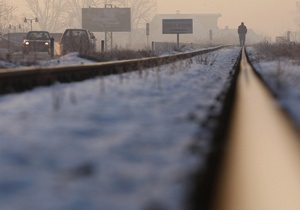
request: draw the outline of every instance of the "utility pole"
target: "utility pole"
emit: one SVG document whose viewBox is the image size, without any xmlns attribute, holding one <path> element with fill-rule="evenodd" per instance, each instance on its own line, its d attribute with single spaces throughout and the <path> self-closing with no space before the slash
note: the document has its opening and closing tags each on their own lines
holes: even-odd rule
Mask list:
<svg viewBox="0 0 300 210">
<path fill-rule="evenodd" d="M 148 23 L 146 23 L 146 29 L 147 43 L 147 47 L 149 47 L 149 42 L 150 28 L 150 24 Z"/>
</svg>

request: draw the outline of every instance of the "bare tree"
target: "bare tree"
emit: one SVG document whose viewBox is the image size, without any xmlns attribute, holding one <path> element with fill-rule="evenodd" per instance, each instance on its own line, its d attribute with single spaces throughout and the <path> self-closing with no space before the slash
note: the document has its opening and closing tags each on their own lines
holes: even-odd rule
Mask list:
<svg viewBox="0 0 300 210">
<path fill-rule="evenodd" d="M 32 11 L 34 15 L 34 16 L 38 18 L 38 24 L 40 29 L 43 30 L 47 30 L 51 32 L 54 32 L 59 30 L 67 26 L 69 22 L 69 17 L 67 11 L 68 5 L 68 1 L 64 0 L 26 0 L 28 6 Z"/>
<path fill-rule="evenodd" d="M 6 0 L 0 0 L 0 32 L 3 33 L 4 29 L 8 28 L 8 24 L 13 20 L 13 12 L 15 11 L 16 7 L 13 6 L 8 4 Z"/>
<path fill-rule="evenodd" d="M 81 9 L 88 7 L 100 7 L 104 5 L 106 0 L 48 0 L 26 0 L 28 7 L 32 10 L 34 17 L 38 17 L 39 23 L 38 21 L 39 28 L 43 30 L 47 30 L 52 32 L 57 31 L 65 27 L 80 27 L 81 23 Z"/>
<path fill-rule="evenodd" d="M 132 10 L 132 28 L 135 29 L 140 27 L 144 27 L 145 23 L 149 21 L 153 16 L 156 10 L 157 5 L 156 0 L 50 0 L 26 0 L 28 6 L 32 11 L 35 16 L 39 18 L 39 25 L 41 29 L 46 29 L 50 31 L 56 31 L 66 26 L 70 25 L 70 19 L 74 19 L 76 21 L 74 25 L 79 26 L 81 22 L 81 9 L 89 7 L 103 7 L 107 4 L 111 4 L 118 7 L 130 7 Z"/>
<path fill-rule="evenodd" d="M 129 37 L 129 45 L 131 45 L 132 41 L 135 39 L 138 28 L 144 28 L 147 22 L 151 20 L 155 14 L 157 8 L 157 4 L 156 0 L 69 0 L 70 9 L 70 16 L 76 18 L 76 23 L 81 23 L 81 8 L 94 7 L 105 7 L 105 5 L 110 5 L 114 7 L 131 8 L 131 21 L 132 31 Z"/>
<path fill-rule="evenodd" d="M 130 7 L 132 11 L 132 28 L 134 29 L 141 28 L 145 27 L 145 24 L 150 21 L 153 17 L 156 11 L 157 7 L 157 2 L 154 0 L 119 0 L 115 2 L 118 7 Z"/>
<path fill-rule="evenodd" d="M 65 27 L 81 27 L 81 18 L 82 8 L 94 7 L 95 8 L 102 8 L 106 6 L 104 5 L 110 4 L 114 7 L 124 7 L 131 8 L 131 21 L 132 31 L 129 35 L 129 46 L 135 38 L 138 28 L 144 28 L 147 22 L 151 20 L 156 12 L 157 4 L 156 0 L 50 0 L 26 0 L 29 7 L 33 12 L 35 16 L 39 18 L 39 25 L 41 29 L 46 30 L 53 32 Z"/>
<path fill-rule="evenodd" d="M 156 12 L 157 8 L 157 4 L 156 0 L 116 0 L 115 3 L 118 7 L 130 7 L 132 11 L 131 10 L 132 16 L 132 32 L 130 33 L 129 40 L 129 45 L 132 45 L 132 43 L 136 36 L 138 27 L 139 28 L 145 28 L 146 23 L 150 21 L 154 16 Z"/>
<path fill-rule="evenodd" d="M 77 27 L 81 26 L 82 10 L 82 8 L 95 7 L 101 7 L 105 4 L 105 0 L 67 0 L 68 7 L 68 11 L 67 9 L 69 15 L 70 23 L 69 25 L 75 27 L 73 26 Z"/>
<path fill-rule="evenodd" d="M 300 26 L 300 1 L 297 1 L 296 4 L 296 16 L 295 21 L 298 26 Z"/>
<path fill-rule="evenodd" d="M 95 7 L 97 8 L 102 7 L 102 8 L 107 4 L 118 7 L 127 7 L 131 8 L 132 12 L 132 29 L 136 29 L 140 27 L 144 27 L 146 22 L 149 22 L 153 17 L 155 13 L 157 8 L 157 4 L 156 0 L 68 0 L 69 8 L 69 13 L 70 11 L 72 17 L 76 17 L 77 22 L 81 22 L 81 8 Z"/>
</svg>

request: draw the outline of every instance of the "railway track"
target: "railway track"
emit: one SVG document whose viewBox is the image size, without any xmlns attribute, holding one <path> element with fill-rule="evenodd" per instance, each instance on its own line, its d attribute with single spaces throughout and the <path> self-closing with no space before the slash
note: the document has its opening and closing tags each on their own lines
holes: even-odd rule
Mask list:
<svg viewBox="0 0 300 210">
<path fill-rule="evenodd" d="M 237 79 L 233 80 L 233 84 L 224 101 L 223 115 L 219 117 L 220 131 L 216 135 L 215 144 L 219 144 L 216 150 L 218 153 L 213 166 L 208 168 L 208 181 L 203 188 L 203 179 L 198 183 L 197 188 L 202 190 L 202 201 L 208 203 L 199 206 L 206 208 L 200 208 L 196 205 L 190 209 L 235 210 L 279 210 L 283 209 L 296 210 L 300 209 L 300 163 L 299 135 L 290 120 L 277 106 L 270 92 L 266 89 L 249 64 L 244 50 L 239 66 Z M 38 86 L 50 85 L 56 82 L 66 82 L 79 81 L 94 77 L 115 74 L 120 74 L 131 71 L 137 71 L 143 68 L 167 64 L 182 59 L 186 59 L 198 55 L 220 49 L 220 47 L 195 52 L 155 58 L 150 58 L 135 60 L 70 66 L 48 67 L 39 67 L 20 69 L 0 70 L 0 86 L 1 94 L 26 90 Z M 194 203 L 198 202 L 199 194 L 194 195 Z M 235 71 L 232 76 L 237 77 Z M 208 198 L 213 200 L 203 201 Z"/>
<path fill-rule="evenodd" d="M 0 200 L 0 206 L 8 205 L 13 207 L 19 199 L 25 200 L 29 210 L 35 204 L 36 197 L 27 197 L 27 189 L 36 194 L 45 188 L 43 182 L 47 185 L 46 190 L 54 188 L 61 184 L 60 180 L 67 174 L 79 173 L 80 177 L 73 179 L 59 190 L 62 194 L 71 195 L 67 205 L 83 196 L 88 199 L 87 204 L 92 199 L 97 200 L 96 209 L 176 209 L 180 210 L 188 208 L 179 208 L 184 204 L 186 184 L 189 174 L 195 171 L 194 167 L 200 158 L 190 150 L 199 136 L 194 136 L 198 130 L 200 122 L 204 122 L 209 118 L 206 113 L 213 111 L 215 116 L 220 112 L 222 99 L 221 93 L 225 92 L 230 83 L 240 51 L 239 47 L 232 47 L 210 54 L 172 63 L 159 68 L 150 68 L 140 75 L 135 72 L 121 76 L 111 76 L 107 78 L 95 79 L 68 85 L 56 85 L 52 87 L 39 89 L 20 94 L 13 94 L 1 98 L 0 111 L 2 118 L 0 129 L 1 149 L 9 155 L 26 158 L 30 156 L 42 164 L 25 163 L 24 167 L 7 161 L 5 157 L 0 158 L 0 165 L 3 170 L 1 181 L 5 182 L 4 176 L 16 175 L 16 180 L 23 179 L 23 175 L 14 171 L 26 170 L 33 184 L 24 190 L 25 194 L 13 193 L 12 197 L 13 201 Z M 50 190 L 47 200 L 57 206 L 61 205 L 54 192 Z M 207 123 L 201 132 L 203 139 L 210 137 L 209 129 L 215 125 Z M 49 158 L 56 165 L 49 170 L 47 166 Z M 82 186 L 74 190 L 68 186 L 78 183 Z M 137 207 L 131 208 L 126 201 L 133 197 L 132 205 Z M 43 181 L 55 176 L 53 182 Z M 0 192 L 4 194 L 6 189 L 1 188 Z M 142 203 L 137 202 L 144 199 L 148 199 Z M 4 170 L 11 166 L 13 170 Z M 32 145 L 37 145 L 32 152 Z M 19 209 L 15 207 L 10 209 Z"/>
<path fill-rule="evenodd" d="M 37 66 L 33 67 L 16 69 L 0 69 L 0 94 L 3 94 L 15 92 L 19 92 L 39 86 L 47 86 L 58 82 L 63 83 L 79 81 L 99 76 L 103 76 L 115 74 L 120 74 L 128 72 L 140 70 L 146 68 L 158 66 L 189 58 L 221 49 L 226 46 L 219 46 L 202 50 L 174 55 L 137 59 L 122 61 L 117 61 L 100 63 L 76 65 L 61 66 L 41 67 Z"/>
<path fill-rule="evenodd" d="M 300 209 L 300 148 L 299 143 L 300 137 L 298 132 L 288 117 L 276 104 L 272 95 L 257 76 L 247 60 L 245 51 L 243 50 L 236 90 L 234 104 L 224 151 L 221 160 L 221 166 L 218 172 L 216 186 L 211 209 L 216 210 L 296 210 Z"/>
</svg>

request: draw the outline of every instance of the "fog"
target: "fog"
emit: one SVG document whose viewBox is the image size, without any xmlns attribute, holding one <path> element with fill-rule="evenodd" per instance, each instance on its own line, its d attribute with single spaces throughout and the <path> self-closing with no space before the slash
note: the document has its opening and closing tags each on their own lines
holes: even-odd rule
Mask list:
<svg viewBox="0 0 300 210">
<path fill-rule="evenodd" d="M 295 0 L 284 0 L 286 1 L 278 0 L 251 0 L 253 1 L 245 0 L 189 0 L 185 1 L 181 0 L 157 0 L 158 6 L 157 13 L 162 14 L 167 14 L 180 12 L 182 14 L 220 13 L 222 15 L 218 23 L 220 28 L 230 27 L 231 28 L 237 28 L 241 21 L 245 22 L 246 26 L 254 30 L 257 34 L 265 36 L 271 36 L 274 40 L 274 37 L 284 35 L 288 31 L 299 31 L 296 22 L 297 15 L 296 2 Z M 18 7 L 17 12 L 19 14 L 28 14 L 28 9 L 25 5 L 25 0 L 14 1 L 12 0 L 7 0 Z M 299 15 L 300 11 L 298 11 Z"/>
<path fill-rule="evenodd" d="M 219 13 L 223 16 L 219 20 L 219 27 L 222 28 L 227 26 L 230 28 L 236 28 L 243 20 L 248 28 L 252 28 L 256 33 L 274 37 L 279 35 L 283 35 L 286 31 L 290 30 L 292 31 L 297 30 L 297 25 L 295 24 L 296 14 L 296 0 L 250 0 L 189 0 L 185 1 L 181 0 L 158 0 L 158 13 L 175 13 L 178 9 L 181 14 L 192 13 Z"/>
</svg>

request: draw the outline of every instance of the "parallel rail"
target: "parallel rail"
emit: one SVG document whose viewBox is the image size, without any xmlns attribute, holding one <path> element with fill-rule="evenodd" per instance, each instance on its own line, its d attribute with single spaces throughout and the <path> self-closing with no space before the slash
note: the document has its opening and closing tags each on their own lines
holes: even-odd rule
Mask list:
<svg viewBox="0 0 300 210">
<path fill-rule="evenodd" d="M 218 50 L 225 46 L 216 47 L 187 53 L 159 57 L 155 57 L 122 61 L 107 62 L 101 63 L 90 64 L 44 67 L 37 67 L 17 69 L 11 69 L 7 70 L 3 69 L 0 70 L 0 94 L 24 91 L 39 86 L 45 86 L 50 85 L 56 82 L 60 82 L 62 83 L 80 81 L 90 78 L 115 74 L 120 74 L 132 71 L 136 71 L 145 68 L 153 67 L 174 62 L 179 60 L 186 59 L 202 54 L 203 54 Z"/>
<path fill-rule="evenodd" d="M 243 52 L 237 84 L 235 103 L 233 109 L 233 114 L 230 119 L 231 123 L 221 167 L 217 183 L 217 189 L 213 200 L 211 209 L 218 210 L 300 210 L 300 204 L 300 137 L 298 132 L 287 116 L 278 106 L 275 102 L 271 94 L 254 72 L 248 62 L 244 50 Z"/>
</svg>

